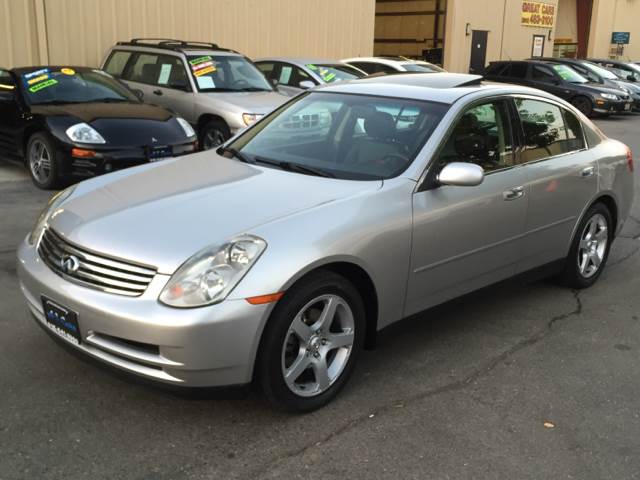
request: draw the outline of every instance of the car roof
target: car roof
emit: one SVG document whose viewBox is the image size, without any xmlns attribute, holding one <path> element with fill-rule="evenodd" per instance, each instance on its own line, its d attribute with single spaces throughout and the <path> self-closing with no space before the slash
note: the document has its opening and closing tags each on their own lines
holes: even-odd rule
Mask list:
<svg viewBox="0 0 640 480">
<path fill-rule="evenodd" d="M 17 75 L 20 75 L 44 69 L 57 70 L 64 68 L 66 68 L 81 72 L 97 70 L 103 71 L 98 68 L 80 66 L 66 65 L 41 65 L 37 66 L 24 66 L 11 69 L 9 70 Z"/>
<path fill-rule="evenodd" d="M 344 59 L 340 60 L 345 63 L 356 62 L 369 62 L 382 64 L 390 66 L 408 64 L 430 64 L 424 60 L 412 59 L 401 57 L 395 57 L 375 56 L 373 57 L 357 57 Z"/>
<path fill-rule="evenodd" d="M 372 95 L 399 98 L 405 98 L 451 104 L 466 95 L 483 91 L 488 95 L 495 94 L 508 94 L 512 93 L 531 94 L 553 98 L 550 94 L 531 88 L 515 85 L 501 83 L 483 82 L 481 76 L 477 75 L 450 73 L 403 73 L 394 75 L 373 77 L 366 77 L 361 79 L 316 87 L 314 91 L 351 94 Z"/>
<path fill-rule="evenodd" d="M 124 47 L 136 49 L 152 50 L 157 51 L 172 51 L 176 53 L 182 53 L 186 55 L 191 54 L 197 55 L 204 54 L 209 54 L 213 52 L 219 54 L 242 55 L 238 52 L 231 49 L 221 47 L 215 43 L 195 41 L 189 41 L 161 38 L 135 38 L 128 41 L 123 41 L 117 42 L 113 48 Z"/>
<path fill-rule="evenodd" d="M 259 58 L 253 62 L 262 62 L 266 61 L 275 62 L 282 62 L 289 63 L 303 67 L 309 64 L 324 65 L 342 65 L 346 63 L 340 60 L 331 59 L 313 58 L 287 57 L 267 57 L 263 58 Z"/>
</svg>

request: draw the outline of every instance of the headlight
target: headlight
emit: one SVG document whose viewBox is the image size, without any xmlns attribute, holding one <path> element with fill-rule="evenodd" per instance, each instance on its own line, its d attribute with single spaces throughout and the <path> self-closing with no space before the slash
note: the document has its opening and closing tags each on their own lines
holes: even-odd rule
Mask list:
<svg viewBox="0 0 640 480">
<path fill-rule="evenodd" d="M 614 95 L 615 94 L 601 93 L 601 96 L 604 98 L 611 100 L 618 100 L 618 96 Z"/>
<path fill-rule="evenodd" d="M 89 125 L 85 123 L 80 123 L 69 127 L 66 131 L 66 135 L 73 141 L 77 143 L 96 144 L 102 144 L 106 143 L 104 139 L 94 128 Z"/>
<path fill-rule="evenodd" d="M 45 227 L 49 221 L 57 212 L 60 205 L 73 193 L 75 186 L 72 186 L 54 195 L 49 201 L 46 208 L 42 211 L 31 232 L 28 239 L 29 244 L 34 245 L 39 239 Z"/>
<path fill-rule="evenodd" d="M 176 119 L 182 128 L 185 134 L 188 138 L 196 136 L 195 132 L 190 124 L 184 119 L 180 117 L 176 117 Z"/>
<path fill-rule="evenodd" d="M 244 113 L 242 114 L 243 122 L 248 126 L 254 123 L 259 119 L 265 115 L 261 114 L 258 114 Z"/>
<path fill-rule="evenodd" d="M 219 247 L 209 247 L 196 254 L 184 263 L 173 275 L 159 296 L 159 300 L 166 305 L 183 308 L 196 307 L 208 305 L 224 300 L 245 275 L 266 248 L 266 242 L 261 238 L 250 235 L 243 235 Z"/>
</svg>

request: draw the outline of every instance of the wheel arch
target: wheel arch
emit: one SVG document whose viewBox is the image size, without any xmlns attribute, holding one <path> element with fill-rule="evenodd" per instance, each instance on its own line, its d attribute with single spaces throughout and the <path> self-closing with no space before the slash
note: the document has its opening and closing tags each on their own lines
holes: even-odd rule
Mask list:
<svg viewBox="0 0 640 480">
<path fill-rule="evenodd" d="M 597 203 L 603 203 L 609 210 L 612 217 L 613 226 L 612 231 L 614 232 L 613 236 L 615 237 L 618 228 L 619 214 L 619 209 L 617 201 L 613 193 L 611 192 L 600 192 L 588 203 L 578 217 L 577 221 L 575 223 L 573 229 L 566 251 L 568 253 L 572 243 L 578 233 L 578 228 L 582 220 L 591 207 Z"/>
<path fill-rule="evenodd" d="M 212 121 L 218 121 L 224 124 L 229 131 L 231 129 L 225 119 L 221 116 L 216 114 L 210 113 L 202 113 L 198 118 L 196 126 L 197 128 L 197 133 L 199 133 L 201 129 L 207 122 Z"/>
</svg>

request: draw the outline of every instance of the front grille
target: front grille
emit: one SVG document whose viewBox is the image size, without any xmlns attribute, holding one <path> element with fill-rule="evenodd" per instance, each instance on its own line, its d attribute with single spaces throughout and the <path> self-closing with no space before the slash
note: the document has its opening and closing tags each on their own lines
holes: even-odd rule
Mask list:
<svg viewBox="0 0 640 480">
<path fill-rule="evenodd" d="M 156 268 L 137 264 L 90 251 L 69 242 L 51 228 L 46 228 L 38 245 L 38 253 L 45 263 L 57 274 L 63 278 L 85 286 L 116 294 L 131 296 L 139 296 L 144 292 L 157 272 Z"/>
</svg>

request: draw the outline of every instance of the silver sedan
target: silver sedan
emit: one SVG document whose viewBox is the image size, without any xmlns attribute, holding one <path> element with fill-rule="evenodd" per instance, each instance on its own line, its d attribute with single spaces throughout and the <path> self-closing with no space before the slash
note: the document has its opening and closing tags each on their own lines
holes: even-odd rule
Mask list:
<svg viewBox="0 0 640 480">
<path fill-rule="evenodd" d="M 133 168 L 83 182 L 55 196 L 19 249 L 18 269 L 22 291 L 38 324 L 68 346 L 112 366 L 161 383 L 191 387 L 245 384 L 255 380 L 274 404 L 295 411 L 309 411 L 329 402 L 347 382 L 363 348 L 373 346 L 378 330 L 419 311 L 512 276 L 544 267 L 572 288 L 590 287 L 603 271 L 611 244 L 628 217 L 633 195 L 633 159 L 628 147 L 607 137 L 571 105 L 541 91 L 516 86 L 483 84 L 476 76 L 436 73 L 390 76 L 325 86 L 306 92 L 255 124 L 219 149 Z"/>
</svg>

